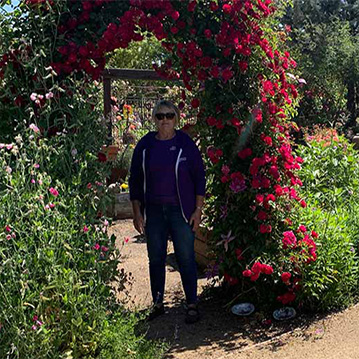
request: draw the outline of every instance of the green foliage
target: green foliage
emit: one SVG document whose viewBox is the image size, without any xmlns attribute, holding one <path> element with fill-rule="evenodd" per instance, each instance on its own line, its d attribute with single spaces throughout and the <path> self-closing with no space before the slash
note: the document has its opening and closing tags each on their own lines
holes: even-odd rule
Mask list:
<svg viewBox="0 0 359 359">
<path fill-rule="evenodd" d="M 333 131 L 319 132 L 311 138 L 307 147 L 300 147 L 299 151 L 305 162 L 301 171 L 301 177 L 303 181 L 303 193 L 307 201 L 308 207 L 302 211 L 301 221 L 307 225 L 315 227 L 320 235 L 316 240 L 317 250 L 317 260 L 304 268 L 302 282 L 302 299 L 306 306 L 314 310 L 344 307 L 354 301 L 358 287 L 359 261 L 358 263 L 359 219 L 358 193 L 359 187 L 358 175 L 359 171 L 359 155 L 343 137 L 333 136 Z"/>
<path fill-rule="evenodd" d="M 133 42 L 125 49 L 117 49 L 112 53 L 108 55 L 107 67 L 112 68 L 120 68 L 143 69 L 152 69 L 153 63 L 160 64 L 164 60 L 163 55 L 163 49 L 160 41 L 156 39 L 152 34 L 145 35 L 144 39 L 140 42 Z"/>
<path fill-rule="evenodd" d="M 145 359 L 160 358 L 167 348 L 165 344 L 158 343 L 146 340 L 144 335 L 139 335 L 135 329 L 138 324 L 138 318 L 133 314 L 129 314 L 125 315 L 115 315 L 110 326 L 108 323 L 105 324 L 101 339 L 99 359 L 123 359 L 127 358 L 136 359 Z"/>
<path fill-rule="evenodd" d="M 301 125 L 310 126 L 317 123 L 325 123 L 332 126 L 336 123 L 344 123 L 353 126 L 358 115 L 358 100 L 354 95 L 359 82 L 358 63 L 359 46 L 357 28 L 357 21 L 352 17 L 356 10 L 353 4 L 342 1 L 322 1 L 318 2 L 295 0 L 293 8 L 288 8 L 287 15 L 283 18 L 283 22 L 291 26 L 292 30 L 290 45 L 292 53 L 298 61 L 298 68 L 307 83 L 303 88 L 303 95 L 296 120 Z"/>
</svg>

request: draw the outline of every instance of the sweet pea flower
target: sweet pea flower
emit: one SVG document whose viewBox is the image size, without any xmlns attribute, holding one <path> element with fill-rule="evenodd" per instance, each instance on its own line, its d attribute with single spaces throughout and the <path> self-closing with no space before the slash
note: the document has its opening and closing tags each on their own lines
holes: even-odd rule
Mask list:
<svg viewBox="0 0 359 359">
<path fill-rule="evenodd" d="M 86 225 L 83 227 L 83 232 L 86 233 L 90 230 L 89 229 Z"/>
<path fill-rule="evenodd" d="M 36 163 L 32 166 L 36 169 L 37 169 L 41 166 L 37 163 Z"/>
<path fill-rule="evenodd" d="M 52 208 L 56 207 L 55 206 L 55 204 L 51 203 L 49 203 L 49 207 Z"/>
<path fill-rule="evenodd" d="M 37 94 L 35 93 L 31 93 L 30 98 L 32 101 L 36 101 L 37 97 Z"/>
<path fill-rule="evenodd" d="M 53 92 L 49 91 L 51 92 L 45 94 L 46 99 L 49 99 L 54 97 L 54 96 Z"/>
<path fill-rule="evenodd" d="M 32 178 L 31 181 L 32 184 L 35 184 L 36 183 L 35 179 Z"/>
<path fill-rule="evenodd" d="M 100 246 L 97 242 L 93 247 L 93 249 L 98 250 L 100 249 Z"/>
<path fill-rule="evenodd" d="M 29 128 L 33 130 L 35 133 L 39 133 L 40 131 L 38 127 L 33 123 L 29 125 Z"/>
<path fill-rule="evenodd" d="M 50 189 L 49 187 L 49 191 L 53 196 L 57 197 L 59 194 L 59 193 L 55 188 L 51 187 Z"/>
<path fill-rule="evenodd" d="M 6 225 L 5 228 L 6 233 L 7 232 L 11 232 L 11 229 L 9 225 Z"/>
<path fill-rule="evenodd" d="M 11 144 L 7 144 L 6 147 L 7 150 L 11 150 L 13 147 L 13 145 Z"/>
<path fill-rule="evenodd" d="M 101 250 L 104 252 L 106 252 L 110 249 L 109 248 L 105 246 L 101 246 Z"/>
<path fill-rule="evenodd" d="M 11 235 L 11 236 L 13 239 L 16 238 L 16 233 L 13 232 Z"/>
<path fill-rule="evenodd" d="M 13 237 L 9 234 L 7 236 L 6 234 L 6 239 L 9 240 Z"/>
</svg>

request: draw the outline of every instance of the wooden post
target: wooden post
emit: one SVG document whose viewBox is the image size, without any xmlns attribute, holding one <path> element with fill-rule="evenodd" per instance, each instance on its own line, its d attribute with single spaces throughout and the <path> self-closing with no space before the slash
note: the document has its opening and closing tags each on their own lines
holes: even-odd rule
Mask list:
<svg viewBox="0 0 359 359">
<path fill-rule="evenodd" d="M 110 122 L 108 122 L 108 144 L 112 144 L 112 122 L 110 117 L 111 111 L 111 78 L 107 77 L 103 77 L 104 93 L 104 113 L 105 119 Z"/>
</svg>

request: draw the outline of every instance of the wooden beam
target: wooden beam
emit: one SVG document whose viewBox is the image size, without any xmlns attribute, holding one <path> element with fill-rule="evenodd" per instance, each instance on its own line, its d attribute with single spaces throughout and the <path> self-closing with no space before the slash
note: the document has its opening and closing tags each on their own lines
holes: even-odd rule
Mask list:
<svg viewBox="0 0 359 359">
<path fill-rule="evenodd" d="M 104 114 L 105 118 L 108 122 L 108 142 L 111 143 L 112 141 L 112 121 L 110 117 L 111 111 L 111 79 L 109 78 L 105 78 L 104 76 L 103 80 L 104 92 Z"/>
<path fill-rule="evenodd" d="M 167 79 L 160 76 L 156 71 L 152 70 L 129 69 L 105 69 L 102 73 L 104 78 L 129 80 L 133 80 L 166 81 L 172 82 L 175 81 L 180 81 L 175 79 Z"/>
</svg>

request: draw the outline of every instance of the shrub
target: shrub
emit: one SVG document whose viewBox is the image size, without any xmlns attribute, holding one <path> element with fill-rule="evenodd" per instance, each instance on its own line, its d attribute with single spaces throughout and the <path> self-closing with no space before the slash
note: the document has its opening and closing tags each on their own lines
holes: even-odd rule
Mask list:
<svg viewBox="0 0 359 359">
<path fill-rule="evenodd" d="M 359 185 L 358 177 L 359 171 L 359 155 L 343 136 L 338 136 L 335 130 L 317 128 L 313 135 L 307 135 L 308 146 L 300 146 L 298 151 L 305 161 L 300 172 L 303 183 L 302 191 L 308 205 L 301 213 L 301 221 L 315 228 L 320 234 L 316 240 L 317 250 L 317 260 L 309 264 L 303 271 L 301 299 L 304 305 L 312 309 L 326 309 L 346 306 L 354 300 L 358 287 L 358 277 L 359 265 L 358 261 L 359 217 L 358 195 Z"/>
</svg>

